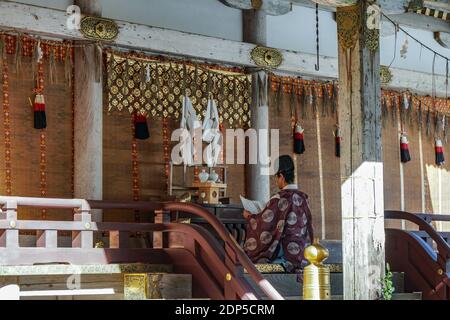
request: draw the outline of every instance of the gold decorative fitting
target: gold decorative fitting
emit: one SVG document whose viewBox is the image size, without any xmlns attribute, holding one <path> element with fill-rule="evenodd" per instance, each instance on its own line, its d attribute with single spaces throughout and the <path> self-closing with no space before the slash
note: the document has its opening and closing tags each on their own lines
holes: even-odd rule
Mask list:
<svg viewBox="0 0 450 320">
<path fill-rule="evenodd" d="M 381 82 L 384 86 L 385 85 L 389 84 L 392 80 L 393 76 L 390 70 L 387 66 L 381 66 L 380 71 Z"/>
<path fill-rule="evenodd" d="M 124 300 L 143 300 L 147 299 L 148 295 L 147 282 L 148 277 L 147 274 L 124 274 Z"/>
<path fill-rule="evenodd" d="M 81 21 L 81 32 L 86 38 L 90 39 L 108 41 L 112 41 L 116 39 L 119 33 L 119 30 L 117 25 L 114 21 L 102 18 L 92 17 L 86 16 Z"/>
<path fill-rule="evenodd" d="M 108 111 L 116 110 L 120 112 L 127 109 L 131 114 L 137 112 L 150 117 L 179 119 L 182 114 L 182 105 L 185 94 L 190 98 L 198 117 L 202 120 L 207 110 L 208 96 L 212 96 L 216 100 L 219 113 L 220 123 L 227 123 L 230 128 L 251 128 L 251 90 L 252 80 L 250 75 L 240 73 L 215 71 L 206 67 L 197 66 L 175 62 L 167 62 L 127 57 L 112 53 L 107 53 L 107 80 L 104 85 L 107 93 Z"/>
<path fill-rule="evenodd" d="M 262 2 L 264 1 L 260 0 L 251 0 L 251 5 L 254 10 L 258 10 L 261 9 L 262 5 Z"/>
<path fill-rule="evenodd" d="M 283 57 L 281 52 L 276 49 L 266 47 L 258 46 L 253 49 L 251 53 L 251 57 L 255 64 L 261 67 L 276 68 L 281 65 L 283 61 Z"/>
<path fill-rule="evenodd" d="M 90 229 L 91 228 L 91 224 L 89 223 L 85 223 L 85 229 Z"/>
<path fill-rule="evenodd" d="M 352 49 L 356 44 L 359 34 L 361 24 L 360 19 L 360 5 L 354 5 L 352 6 L 338 7 L 336 13 L 336 17 L 338 33 L 338 39 L 341 46 L 345 49 Z"/>
<path fill-rule="evenodd" d="M 231 281 L 232 279 L 232 277 L 230 273 L 227 273 L 226 275 L 226 279 L 227 281 Z"/>
<path fill-rule="evenodd" d="M 374 52 L 379 49 L 379 42 L 380 34 L 378 29 L 373 29 L 371 30 L 367 30 L 367 34 L 365 43 L 367 48 L 371 51 Z"/>
<path fill-rule="evenodd" d="M 443 275 L 443 273 L 444 273 L 442 269 L 438 269 L 437 271 L 438 275 Z"/>
</svg>

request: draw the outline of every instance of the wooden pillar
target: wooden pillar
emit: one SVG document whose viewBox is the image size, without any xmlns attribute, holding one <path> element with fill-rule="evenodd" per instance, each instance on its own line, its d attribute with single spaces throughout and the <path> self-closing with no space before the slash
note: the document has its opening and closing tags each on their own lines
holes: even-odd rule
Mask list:
<svg viewBox="0 0 450 320">
<path fill-rule="evenodd" d="M 98 70 L 101 70 L 101 61 L 99 61 L 95 45 L 90 45 L 86 47 L 75 48 L 75 115 L 74 140 L 75 164 L 74 181 L 75 197 L 78 198 L 94 200 L 102 200 L 103 178 L 102 172 L 103 156 L 103 90 L 101 73 L 98 77 Z M 82 15 L 101 16 L 102 12 L 102 8 L 100 0 L 75 0 L 74 4 L 80 6 Z M 101 210 L 92 210 L 93 221 L 101 221 Z"/>
<path fill-rule="evenodd" d="M 259 100 L 258 93 L 256 86 L 258 74 L 256 72 L 253 76 L 252 104 L 251 108 L 252 112 L 251 118 L 252 128 L 257 130 L 258 134 L 258 158 L 262 155 L 269 155 L 269 112 L 267 103 L 262 105 L 256 105 Z M 260 162 L 260 158 L 257 164 L 247 164 L 245 169 L 246 171 L 246 183 L 247 197 L 254 200 L 265 202 L 269 200 L 270 196 L 270 176 L 261 174 L 264 167 Z M 259 45 L 265 46 L 267 41 L 266 13 L 261 10 L 243 10 L 243 41 Z M 259 130 L 265 129 L 267 134 Z"/>
<path fill-rule="evenodd" d="M 379 35 L 378 30 L 369 30 L 366 23 L 366 1 L 361 1 L 358 6 L 337 8 L 337 17 L 339 46 L 339 116 L 343 141 L 341 145 L 341 181 L 342 215 L 343 265 L 344 277 L 344 299 L 375 299 L 379 297 L 381 287 L 380 280 L 384 275 L 385 265 L 384 240 L 384 213 L 383 182 L 381 105 Z"/>
</svg>

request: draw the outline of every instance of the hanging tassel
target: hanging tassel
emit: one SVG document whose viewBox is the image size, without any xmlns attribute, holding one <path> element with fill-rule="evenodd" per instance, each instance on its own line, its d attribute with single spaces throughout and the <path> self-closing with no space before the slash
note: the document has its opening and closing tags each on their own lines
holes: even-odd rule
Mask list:
<svg viewBox="0 0 450 320">
<path fill-rule="evenodd" d="M 418 125 L 420 131 L 422 129 L 423 117 L 422 102 L 419 98 L 418 114 Z"/>
<path fill-rule="evenodd" d="M 67 46 L 66 48 L 64 65 L 65 69 L 65 77 L 66 81 L 69 85 L 69 87 L 72 87 L 72 71 L 71 54 L 71 50 L 70 46 Z"/>
<path fill-rule="evenodd" d="M 440 117 L 438 112 L 435 112 L 434 115 L 434 137 L 436 137 L 440 136 L 440 131 L 442 130 L 441 126 L 442 122 L 440 121 Z"/>
<path fill-rule="evenodd" d="M 95 79 L 96 83 L 100 83 L 101 81 L 102 76 L 103 72 L 103 52 L 102 48 L 100 44 L 96 44 L 94 48 L 95 52 L 95 57 L 96 61 L 95 66 Z"/>
<path fill-rule="evenodd" d="M 16 73 L 18 74 L 22 68 L 22 36 L 20 33 L 17 37 L 16 44 L 16 50 L 15 54 L 16 54 L 15 58 L 16 68 Z"/>
<path fill-rule="evenodd" d="M 334 132 L 335 142 L 335 156 L 339 158 L 340 158 L 341 154 L 341 143 L 342 139 L 340 129 L 337 125 L 336 128 Z"/>
<path fill-rule="evenodd" d="M 398 100 L 396 95 L 393 95 L 391 98 L 391 105 L 392 119 L 393 123 L 396 123 L 397 121 L 397 102 Z"/>
<path fill-rule="evenodd" d="M 318 105 L 317 107 L 318 101 L 317 91 L 315 87 L 316 86 L 311 86 L 311 96 L 310 100 L 312 107 L 313 120 L 314 118 L 315 120 L 317 115 Z"/>
<path fill-rule="evenodd" d="M 414 104 L 412 98 L 412 94 L 409 94 L 407 98 L 408 104 L 409 105 L 408 112 L 408 121 L 410 126 L 414 125 L 413 124 L 413 114 Z"/>
<path fill-rule="evenodd" d="M 328 114 L 328 107 L 327 109 L 328 103 L 328 89 L 327 91 L 325 87 L 325 89 L 321 86 L 320 85 L 320 89 L 322 93 L 322 113 L 321 111 L 322 117 L 326 117 Z"/>
<path fill-rule="evenodd" d="M 41 93 L 37 93 L 35 97 L 34 104 L 34 128 L 37 129 L 45 129 L 47 126 L 46 120 L 45 105 L 45 101 L 44 97 Z"/>
<path fill-rule="evenodd" d="M 428 109 L 426 115 L 426 135 L 429 136 L 431 132 L 431 112 L 429 108 Z"/>
<path fill-rule="evenodd" d="M 306 119 L 307 115 L 307 109 L 309 94 L 308 88 L 305 85 L 303 88 L 303 95 L 302 112 L 302 118 L 303 120 Z"/>
<path fill-rule="evenodd" d="M 445 162 L 443 148 L 442 142 L 440 139 L 436 139 L 435 148 L 435 155 L 436 165 L 439 166 L 444 164 Z"/>
<path fill-rule="evenodd" d="M 299 122 L 297 122 L 295 126 L 294 135 L 294 153 L 298 154 L 302 154 L 305 152 L 304 135 L 304 130 L 301 126 Z"/>
<path fill-rule="evenodd" d="M 444 133 L 444 141 L 446 145 L 448 142 L 448 116 L 446 115 L 445 114 L 443 119 Z"/>
<path fill-rule="evenodd" d="M 401 162 L 404 163 L 411 161 L 411 156 L 410 156 L 408 140 L 405 134 L 403 132 L 400 138 L 400 148 Z"/>
<path fill-rule="evenodd" d="M 50 80 L 51 84 L 53 84 L 58 81 L 57 80 L 56 77 L 57 73 L 55 59 L 55 55 L 54 51 L 52 47 L 50 47 L 49 66 L 50 72 Z"/>
<path fill-rule="evenodd" d="M 388 115 L 388 111 L 386 97 L 383 95 L 381 99 L 382 113 L 382 123 L 384 129 L 386 126 L 387 119 Z"/>
<path fill-rule="evenodd" d="M 332 100 L 333 98 L 332 106 L 332 110 L 333 114 L 337 114 L 336 113 L 338 109 L 338 85 L 334 82 L 333 81 L 332 88 Z"/>
<path fill-rule="evenodd" d="M 133 115 L 133 118 L 135 130 L 135 138 L 141 140 L 145 140 L 149 138 L 150 136 L 146 116 L 141 114 L 142 113 L 138 113 Z"/>
<path fill-rule="evenodd" d="M 412 109 L 410 104 L 409 102 L 408 95 L 405 91 L 405 93 L 403 93 L 403 104 L 403 122 L 404 124 L 409 123 L 410 123 L 411 119 L 411 115 L 410 110 Z"/>
</svg>

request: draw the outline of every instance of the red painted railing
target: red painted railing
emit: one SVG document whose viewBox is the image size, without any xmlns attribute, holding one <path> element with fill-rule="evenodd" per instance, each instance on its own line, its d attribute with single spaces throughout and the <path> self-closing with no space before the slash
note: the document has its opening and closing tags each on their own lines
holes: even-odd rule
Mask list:
<svg viewBox="0 0 450 320">
<path fill-rule="evenodd" d="M 193 297 L 208 297 L 214 299 L 258 299 L 257 295 L 243 276 L 244 267 L 256 283 L 271 299 L 283 299 L 275 289 L 265 280 L 217 218 L 199 206 L 176 203 L 158 203 L 134 202 L 126 203 L 55 199 L 10 197 L 0 197 L 1 212 L 0 217 L 0 265 L 29 265 L 47 263 L 91 264 L 126 263 L 140 262 L 145 263 L 164 263 L 173 265 L 176 272 L 190 273 L 193 277 Z M 90 213 L 90 209 L 133 209 L 155 213 L 155 223 L 134 223 L 92 222 Z M 17 219 L 17 206 L 53 208 L 71 208 L 75 210 L 74 221 L 23 221 Z M 175 211 L 181 211 L 193 214 L 203 218 L 211 224 L 224 243 L 224 247 L 204 229 L 195 225 L 171 223 L 170 214 Z M 148 248 L 131 247 L 130 234 L 152 234 L 152 246 Z M 29 231 L 36 231 L 36 247 L 19 247 L 19 234 L 20 230 Z M 72 231 L 72 244 L 70 248 L 62 248 L 58 246 L 58 231 Z M 107 233 L 109 237 L 109 248 L 94 248 L 94 233 L 102 234 Z"/>
<path fill-rule="evenodd" d="M 446 300 L 450 300 L 450 285 L 449 272 L 450 246 L 438 232 L 433 227 L 430 223 L 432 221 L 449 221 L 449 216 L 433 215 L 432 220 L 429 215 L 419 214 L 412 214 L 407 212 L 395 211 L 385 211 L 385 219 L 406 220 L 415 224 L 419 227 L 419 231 L 408 231 L 396 229 L 386 229 L 386 259 L 390 264 L 393 271 L 401 271 L 405 272 L 405 289 L 410 292 L 422 292 L 423 299 Z"/>
</svg>

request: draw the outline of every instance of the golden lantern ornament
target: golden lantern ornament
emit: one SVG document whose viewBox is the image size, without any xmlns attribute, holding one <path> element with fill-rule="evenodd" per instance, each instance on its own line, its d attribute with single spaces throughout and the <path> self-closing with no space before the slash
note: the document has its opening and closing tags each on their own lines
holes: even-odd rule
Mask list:
<svg viewBox="0 0 450 320">
<path fill-rule="evenodd" d="M 331 300 L 330 289 L 330 271 L 328 266 L 323 265 L 323 262 L 328 258 L 329 254 L 328 250 L 320 244 L 318 239 L 315 239 L 314 243 L 306 248 L 304 252 L 304 256 L 310 264 L 305 267 L 303 275 L 303 300 Z"/>
</svg>

